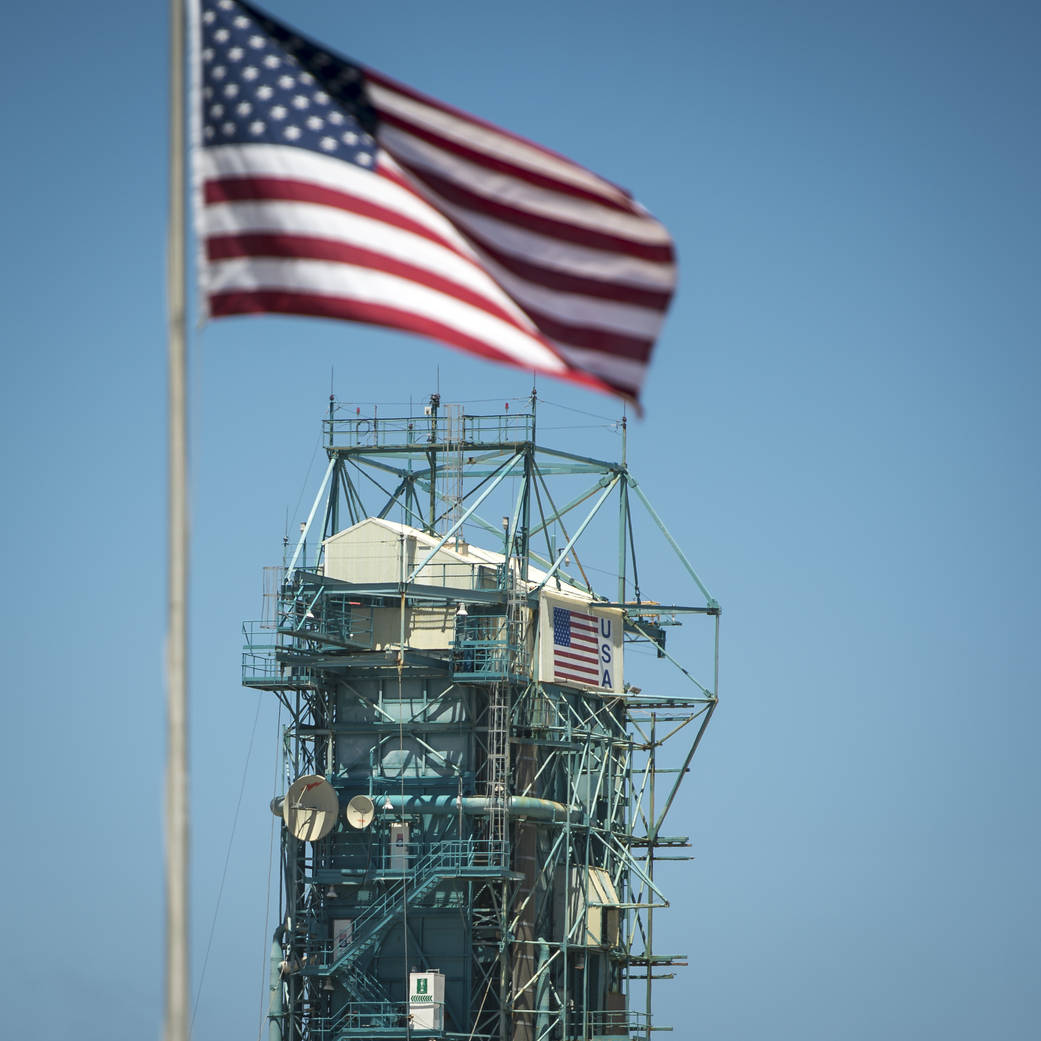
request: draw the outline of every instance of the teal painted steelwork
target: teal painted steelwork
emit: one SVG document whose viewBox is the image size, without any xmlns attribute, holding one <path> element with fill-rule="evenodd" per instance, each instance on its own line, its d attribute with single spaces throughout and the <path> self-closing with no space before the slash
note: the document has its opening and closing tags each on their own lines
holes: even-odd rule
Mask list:
<svg viewBox="0 0 1041 1041">
<path fill-rule="evenodd" d="M 407 875 L 407 880 L 391 887 L 353 922 L 354 938 L 348 950 L 338 957 L 334 956 L 332 940 L 312 942 L 303 948 L 307 959 L 307 967 L 301 971 L 307 975 L 327 976 L 353 967 L 356 961 L 365 956 L 401 914 L 402 908 L 410 903 L 419 903 L 438 883 L 448 879 L 500 878 L 507 871 L 497 862 L 502 851 L 492 843 L 470 839 L 444 842 L 424 856 Z"/>
<path fill-rule="evenodd" d="M 269 1032 L 269 1041 L 282 1041 L 282 1024 L 284 1012 L 282 1000 L 283 992 L 281 977 L 281 968 L 283 959 L 282 944 L 285 931 L 283 927 L 279 926 L 274 935 L 269 960 L 269 1005 L 268 1010 Z"/>
<path fill-rule="evenodd" d="M 719 607 L 628 469 L 623 421 L 621 459 L 615 462 L 537 445 L 535 409 L 496 416 L 469 416 L 433 397 L 424 416 L 342 417 L 333 401 L 323 427 L 328 466 L 280 585 L 278 609 L 268 620 L 244 625 L 243 683 L 278 696 L 291 717 L 284 737 L 286 782 L 313 773 L 331 782 L 342 809 L 356 794 L 371 798 L 375 815 L 362 830 L 340 818 L 326 838 L 308 843 L 282 831 L 283 916 L 269 1015 L 284 1041 L 410 1037 L 405 985 L 411 968 L 442 970 L 446 980 L 446 1038 L 533 1041 L 651 1036 L 651 980 L 682 960 L 653 951 L 653 915 L 667 903 L 653 869 L 659 848 L 683 849 L 689 840 L 660 834 L 717 703 Z M 646 694 L 630 684 L 609 692 L 552 681 L 540 673 L 541 593 L 554 593 L 620 612 L 626 645 L 642 644 L 684 684 Z M 644 507 L 705 603 L 644 599 L 632 509 Z M 328 569 L 325 540 L 369 517 L 393 522 L 380 528 L 382 572 Z M 706 671 L 683 666 L 664 628 L 708 616 L 714 626 L 712 659 Z M 584 559 L 598 524 L 618 524 L 606 545 L 617 554 L 608 596 L 595 592 Z M 655 799 L 655 779 L 669 773 L 665 800 Z M 690 740 L 667 762 L 662 756 L 686 737 Z M 405 541 L 421 535 L 408 556 Z M 617 495 L 617 512 L 604 508 Z"/>
</svg>

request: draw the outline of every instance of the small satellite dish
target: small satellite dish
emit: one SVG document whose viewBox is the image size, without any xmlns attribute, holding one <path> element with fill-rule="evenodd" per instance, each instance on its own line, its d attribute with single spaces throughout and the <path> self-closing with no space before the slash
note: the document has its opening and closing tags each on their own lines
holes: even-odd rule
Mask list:
<svg viewBox="0 0 1041 1041">
<path fill-rule="evenodd" d="M 334 827 L 339 810 L 339 804 L 335 789 L 320 775 L 304 775 L 292 783 L 285 797 L 282 808 L 282 816 L 287 827 L 297 839 L 315 842 L 325 837 Z"/>
<path fill-rule="evenodd" d="M 346 819 L 351 826 L 357 829 L 364 829 L 372 822 L 375 812 L 375 806 L 371 798 L 365 795 L 356 795 L 349 802 L 346 809 Z"/>
</svg>

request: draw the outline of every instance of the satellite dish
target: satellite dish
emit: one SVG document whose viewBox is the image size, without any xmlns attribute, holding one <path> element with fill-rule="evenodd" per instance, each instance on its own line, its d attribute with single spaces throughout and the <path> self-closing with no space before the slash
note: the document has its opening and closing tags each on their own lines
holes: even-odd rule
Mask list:
<svg viewBox="0 0 1041 1041">
<path fill-rule="evenodd" d="M 335 790 L 329 782 L 319 775 L 304 775 L 292 783 L 282 805 L 282 816 L 287 827 L 297 839 L 315 842 L 325 837 L 334 827 L 339 809 L 339 803 Z"/>
<path fill-rule="evenodd" d="M 357 829 L 364 829 L 372 822 L 375 812 L 375 806 L 371 798 L 365 795 L 356 795 L 349 801 L 346 811 L 346 819 L 351 826 Z"/>
</svg>

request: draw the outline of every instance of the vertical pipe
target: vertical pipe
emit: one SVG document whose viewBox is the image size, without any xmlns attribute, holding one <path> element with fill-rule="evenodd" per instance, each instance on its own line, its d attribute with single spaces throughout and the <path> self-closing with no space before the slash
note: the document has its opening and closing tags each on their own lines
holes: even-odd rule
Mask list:
<svg viewBox="0 0 1041 1041">
<path fill-rule="evenodd" d="M 625 603 L 626 567 L 627 562 L 626 543 L 626 538 L 628 519 L 628 480 L 621 480 L 619 490 L 619 520 L 618 543 L 618 591 L 617 600 L 619 604 Z M 624 447 L 623 449 L 623 462 L 624 460 Z"/>
<path fill-rule="evenodd" d="M 564 859 L 564 920 L 561 946 L 562 972 L 562 998 L 560 1015 L 563 1021 L 562 1037 L 569 1038 L 573 1018 L 572 1013 L 573 997 L 570 993 L 570 983 L 571 969 L 569 947 L 569 939 L 572 926 L 572 908 L 574 899 L 572 891 L 571 870 L 571 814 L 568 813 L 565 820 L 564 831 L 565 854 Z M 573 737 L 571 716 L 568 712 L 565 716 L 565 730 L 564 739 L 568 749 L 562 756 L 565 768 L 566 803 L 569 807 L 576 804 L 573 769 L 574 763 L 574 754 L 570 749 Z"/>
<path fill-rule="evenodd" d="M 718 700 L 719 688 L 719 638 L 720 616 L 717 612 L 715 616 L 714 658 L 713 696 Z"/>
<path fill-rule="evenodd" d="M 437 455 L 436 448 L 432 447 L 427 453 L 430 467 L 428 534 L 435 534 L 436 498 L 437 466 Z M 437 435 L 438 408 L 440 403 L 439 394 L 435 394 L 430 397 L 431 421 L 430 430 L 431 446 L 436 445 Z"/>
<path fill-rule="evenodd" d="M 282 955 L 281 940 L 285 930 L 280 924 L 274 935 L 270 954 L 269 973 L 269 1008 L 268 1012 L 269 1026 L 269 1041 L 282 1041 L 282 1022 L 283 1012 L 281 967 Z"/>
<path fill-rule="evenodd" d="M 170 0 L 169 88 L 170 92 L 169 219 L 167 259 L 168 328 L 168 423 L 169 427 L 168 470 L 168 620 L 166 650 L 167 721 L 166 812 L 166 972 L 164 1038 L 168 1041 L 187 1041 L 189 1033 L 188 928 L 189 909 L 188 877 L 187 626 L 188 567 L 186 350 L 184 168 L 184 94 L 185 15 L 184 0 Z"/>
<path fill-rule="evenodd" d="M 509 923 L 508 892 L 508 883 L 504 880 L 501 885 L 500 928 L 500 978 L 499 983 L 500 997 L 499 1020 L 499 1033 L 500 1041 L 509 1041 L 509 1014 L 512 995 L 510 964 L 510 944 L 506 941 Z"/>
<path fill-rule="evenodd" d="M 549 999 L 550 990 L 549 971 L 549 944 L 541 935 L 537 940 L 538 951 L 537 972 L 537 980 L 535 992 L 535 1005 L 536 1011 L 535 1034 L 536 1041 L 540 1041 L 548 1034 L 550 1022 Z"/>
<path fill-rule="evenodd" d="M 653 883 L 654 871 L 654 846 L 657 836 L 657 830 L 654 826 L 655 816 L 656 729 L 656 714 L 652 712 L 650 731 L 650 754 L 649 767 L 650 775 L 649 816 L 653 830 L 649 832 L 647 852 L 647 871 L 649 880 Z M 647 1041 L 651 1039 L 652 1005 L 652 966 L 653 944 L 653 906 L 647 909 L 647 935 L 645 948 L 647 957 L 646 1004 Z"/>
<path fill-rule="evenodd" d="M 530 558 L 530 517 L 532 488 L 534 480 L 534 453 L 536 445 L 536 425 L 537 395 L 534 385 L 531 394 L 531 410 L 532 416 L 530 446 L 525 455 L 524 476 L 524 490 L 522 550 L 522 558 L 520 562 L 520 577 L 523 582 L 528 582 Z"/>
<path fill-rule="evenodd" d="M 340 474 L 342 463 L 334 471 L 330 498 L 327 502 L 326 513 L 326 523 L 323 527 L 322 535 L 323 539 L 329 535 L 334 534 L 339 530 L 339 516 Z M 335 406 L 335 397 L 331 391 L 329 398 L 329 447 L 333 445 L 333 437 Z"/>
</svg>

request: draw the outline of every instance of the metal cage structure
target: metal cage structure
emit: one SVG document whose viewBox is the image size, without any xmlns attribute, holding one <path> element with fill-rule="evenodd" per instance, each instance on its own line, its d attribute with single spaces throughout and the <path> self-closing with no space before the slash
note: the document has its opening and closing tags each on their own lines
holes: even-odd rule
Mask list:
<svg viewBox="0 0 1041 1041">
<path fill-rule="evenodd" d="M 653 984 L 686 958 L 654 951 L 654 916 L 668 904 L 654 866 L 691 843 L 662 831 L 717 703 L 720 609 L 628 469 L 623 419 L 621 460 L 606 461 L 537 445 L 535 392 L 526 411 L 473 416 L 432 396 L 420 416 L 363 418 L 331 400 L 323 437 L 328 466 L 298 544 L 272 582 L 265 619 L 244 624 L 243 684 L 276 695 L 289 717 L 282 734 L 286 793 L 271 804 L 282 818 L 280 923 L 272 939 L 269 1026 L 273 1041 L 432 1037 L 495 1041 L 651 1038 Z M 696 595 L 650 600 L 639 589 L 636 506 L 675 554 L 675 575 Z M 667 629 L 683 621 L 703 626 L 704 662 L 680 664 L 666 647 Z M 594 590 L 586 544 L 615 554 L 608 592 Z"/>
</svg>

